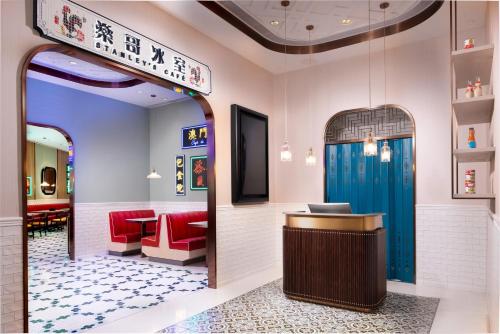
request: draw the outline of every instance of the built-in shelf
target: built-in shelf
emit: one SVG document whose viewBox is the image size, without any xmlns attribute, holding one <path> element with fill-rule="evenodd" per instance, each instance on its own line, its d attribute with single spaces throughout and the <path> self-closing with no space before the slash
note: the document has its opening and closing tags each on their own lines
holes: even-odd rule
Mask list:
<svg viewBox="0 0 500 334">
<path fill-rule="evenodd" d="M 490 162 L 495 154 L 495 147 L 487 147 L 485 148 L 481 148 L 469 149 L 471 148 L 463 149 L 454 149 L 453 153 L 458 163 L 459 162 Z"/>
<path fill-rule="evenodd" d="M 452 104 L 455 112 L 456 118 L 458 125 L 463 125 L 481 123 L 487 123 L 491 122 L 492 114 L 493 113 L 494 97 L 493 95 L 486 95 L 481 97 L 469 98 L 463 98 L 454 100 Z"/>
<path fill-rule="evenodd" d="M 486 45 L 482 46 L 478 46 L 470 49 L 457 50 L 452 52 L 452 60 L 455 71 L 456 87 L 465 87 L 468 80 L 474 81 L 478 75 L 480 77 L 483 84 L 489 84 L 491 75 L 494 48 L 493 45 Z"/>
<path fill-rule="evenodd" d="M 453 197 L 455 199 L 495 199 L 495 195 L 493 194 L 480 194 L 476 193 L 478 194 L 454 194 Z"/>
</svg>

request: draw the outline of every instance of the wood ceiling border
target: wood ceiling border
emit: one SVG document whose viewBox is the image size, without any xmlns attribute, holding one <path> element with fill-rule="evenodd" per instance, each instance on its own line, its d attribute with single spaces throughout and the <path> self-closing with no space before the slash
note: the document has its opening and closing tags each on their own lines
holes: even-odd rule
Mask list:
<svg viewBox="0 0 500 334">
<path fill-rule="evenodd" d="M 367 32 L 327 42 L 311 45 L 286 45 L 286 54 L 307 54 L 320 53 L 355 44 L 382 37 L 384 36 L 384 29 L 386 37 L 409 29 L 425 21 L 437 12 L 441 7 L 444 1 L 442 0 L 437 0 L 424 10 L 416 15 L 401 22 L 385 27 L 380 28 Z M 197 1 L 203 6 L 230 24 L 261 45 L 268 49 L 276 52 L 285 53 L 285 45 L 271 41 L 263 36 L 215 1 Z"/>
</svg>

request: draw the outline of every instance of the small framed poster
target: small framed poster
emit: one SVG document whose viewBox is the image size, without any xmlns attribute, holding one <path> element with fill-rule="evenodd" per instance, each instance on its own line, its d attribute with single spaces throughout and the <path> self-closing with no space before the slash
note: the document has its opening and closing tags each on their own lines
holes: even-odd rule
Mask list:
<svg viewBox="0 0 500 334">
<path fill-rule="evenodd" d="M 181 131 L 182 149 L 188 149 L 202 147 L 207 147 L 207 136 L 208 134 L 206 125 L 198 125 L 196 126 L 184 127 Z"/>
<path fill-rule="evenodd" d="M 29 197 L 33 195 L 33 191 L 32 178 L 31 176 L 27 176 L 26 179 L 26 195 Z"/>
<path fill-rule="evenodd" d="M 191 181 L 190 188 L 192 190 L 208 190 L 207 175 L 207 156 L 205 155 L 203 156 L 194 156 L 190 157 L 190 177 Z"/>
<path fill-rule="evenodd" d="M 176 195 L 179 196 L 184 196 L 185 194 L 185 156 L 183 155 L 177 155 L 175 159 L 175 173 Z"/>
</svg>

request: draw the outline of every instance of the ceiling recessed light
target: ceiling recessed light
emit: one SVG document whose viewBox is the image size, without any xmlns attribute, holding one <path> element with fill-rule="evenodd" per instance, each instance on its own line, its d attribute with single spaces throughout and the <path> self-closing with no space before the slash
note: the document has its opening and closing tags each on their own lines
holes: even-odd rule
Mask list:
<svg viewBox="0 0 500 334">
<path fill-rule="evenodd" d="M 350 25 L 352 22 L 352 20 L 348 18 L 345 18 L 341 20 L 341 24 L 344 25 Z"/>
<path fill-rule="evenodd" d="M 69 61 L 69 64 L 72 65 L 76 65 L 79 64 L 75 61 Z"/>
<path fill-rule="evenodd" d="M 138 93 L 141 94 L 142 94 L 142 90 L 139 90 Z"/>
<path fill-rule="evenodd" d="M 47 137 L 43 137 L 43 140 L 47 140 Z"/>
<path fill-rule="evenodd" d="M 281 23 L 277 20 L 272 20 L 268 23 L 271 23 L 269 24 L 273 26 L 277 26 Z"/>
<path fill-rule="evenodd" d="M 150 97 L 152 98 L 156 98 L 156 95 L 155 94 L 151 94 Z"/>
</svg>

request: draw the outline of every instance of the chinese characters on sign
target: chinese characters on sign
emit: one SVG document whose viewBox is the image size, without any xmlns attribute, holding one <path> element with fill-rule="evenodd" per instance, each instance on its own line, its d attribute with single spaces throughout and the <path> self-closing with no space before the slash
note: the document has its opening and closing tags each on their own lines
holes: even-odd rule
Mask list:
<svg viewBox="0 0 500 334">
<path fill-rule="evenodd" d="M 207 155 L 203 156 L 193 156 L 189 158 L 191 163 L 190 168 L 191 180 L 191 190 L 208 190 L 207 177 Z"/>
<path fill-rule="evenodd" d="M 197 125 L 199 126 L 194 126 L 182 128 L 181 132 L 182 140 L 182 148 L 185 149 L 201 147 L 207 146 L 207 125 Z"/>
<path fill-rule="evenodd" d="M 184 196 L 185 194 L 185 166 L 184 168 L 185 160 L 185 156 L 183 155 L 177 155 L 176 157 L 175 166 L 176 194 L 178 196 Z"/>
<path fill-rule="evenodd" d="M 204 94 L 209 94 L 211 90 L 211 75 L 209 67 L 185 55 L 171 49 L 117 23 L 68 0 L 36 0 L 36 6 L 37 14 L 35 20 L 35 26 L 43 36 L 64 42 L 164 79 Z"/>
</svg>

